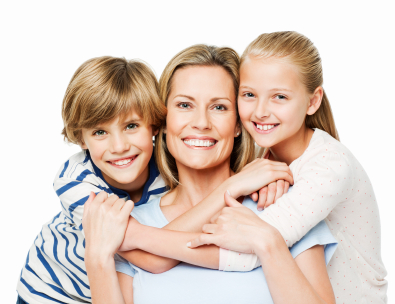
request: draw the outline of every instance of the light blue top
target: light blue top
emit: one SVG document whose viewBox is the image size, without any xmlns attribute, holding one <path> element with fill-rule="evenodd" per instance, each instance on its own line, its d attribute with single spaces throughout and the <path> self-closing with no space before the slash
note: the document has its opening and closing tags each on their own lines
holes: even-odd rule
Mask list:
<svg viewBox="0 0 395 304">
<path fill-rule="evenodd" d="M 249 272 L 225 272 L 203 268 L 183 263 L 162 274 L 153 274 L 139 268 L 117 255 L 115 261 L 117 271 L 134 277 L 133 284 L 134 304 L 181 303 L 227 303 L 266 303 L 273 303 L 261 266 Z M 325 254 L 326 264 L 330 260 L 337 246 L 337 242 L 323 220 L 312 229 L 298 242 L 289 250 L 294 258 L 302 252 L 316 245 L 325 245 Z M 161 228 L 169 223 L 160 209 L 160 199 L 158 198 L 133 209 L 132 216 L 145 225 Z M 243 204 L 258 214 L 255 203 L 247 196 Z"/>
</svg>

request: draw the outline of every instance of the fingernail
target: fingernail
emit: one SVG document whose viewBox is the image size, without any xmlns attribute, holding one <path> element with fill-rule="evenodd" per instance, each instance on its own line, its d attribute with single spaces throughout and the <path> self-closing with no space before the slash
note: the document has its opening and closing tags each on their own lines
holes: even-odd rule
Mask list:
<svg viewBox="0 0 395 304">
<path fill-rule="evenodd" d="M 256 210 L 261 211 L 264 209 L 260 207 Z"/>
<path fill-rule="evenodd" d="M 229 190 L 226 190 L 226 191 L 229 195 L 230 197 L 231 195 L 231 194 Z"/>
<path fill-rule="evenodd" d="M 189 242 L 186 244 L 188 245 L 186 246 L 190 248 L 191 246 L 191 242 Z"/>
</svg>

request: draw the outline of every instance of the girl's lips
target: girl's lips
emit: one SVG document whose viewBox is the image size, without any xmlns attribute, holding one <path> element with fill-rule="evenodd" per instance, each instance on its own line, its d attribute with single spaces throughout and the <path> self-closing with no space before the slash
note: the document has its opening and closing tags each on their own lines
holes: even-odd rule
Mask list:
<svg viewBox="0 0 395 304">
<path fill-rule="evenodd" d="M 106 162 L 108 163 L 114 167 L 119 168 L 121 169 L 126 168 L 132 165 L 136 159 L 137 159 L 138 155 L 134 155 L 134 156 L 128 158 L 124 158 L 114 161 L 115 160 Z"/>
<path fill-rule="evenodd" d="M 274 127 L 268 130 L 264 130 L 257 127 L 257 123 L 253 122 L 252 123 L 256 132 L 262 134 L 268 134 L 274 131 L 280 124 L 271 124 L 274 125 Z"/>
</svg>

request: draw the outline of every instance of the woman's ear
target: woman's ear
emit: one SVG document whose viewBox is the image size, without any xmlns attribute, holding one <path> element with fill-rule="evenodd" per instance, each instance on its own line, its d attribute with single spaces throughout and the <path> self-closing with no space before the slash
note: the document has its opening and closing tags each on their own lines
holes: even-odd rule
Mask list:
<svg viewBox="0 0 395 304">
<path fill-rule="evenodd" d="M 324 92 L 323 88 L 320 86 L 316 88 L 311 98 L 310 99 L 306 114 L 309 115 L 313 115 L 319 108 L 321 104 Z"/>
<path fill-rule="evenodd" d="M 235 129 L 235 133 L 234 137 L 238 137 L 241 133 L 241 128 L 239 123 L 237 123 L 237 125 Z"/>
</svg>

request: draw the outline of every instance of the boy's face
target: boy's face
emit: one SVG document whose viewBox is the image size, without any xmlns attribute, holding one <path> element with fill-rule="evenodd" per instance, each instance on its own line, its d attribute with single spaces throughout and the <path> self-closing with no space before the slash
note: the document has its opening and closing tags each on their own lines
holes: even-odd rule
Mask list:
<svg viewBox="0 0 395 304">
<path fill-rule="evenodd" d="M 105 179 L 110 185 L 128 192 L 139 191 L 143 186 L 148 178 L 149 171 L 148 164 L 152 154 L 153 150 L 152 136 L 154 135 L 151 125 L 147 125 L 140 116 L 132 112 L 123 120 L 118 117 L 109 122 L 97 125 L 95 128 L 90 129 L 82 128 L 82 135 L 83 143 L 81 147 L 89 150 L 92 160 L 101 171 Z"/>
</svg>

